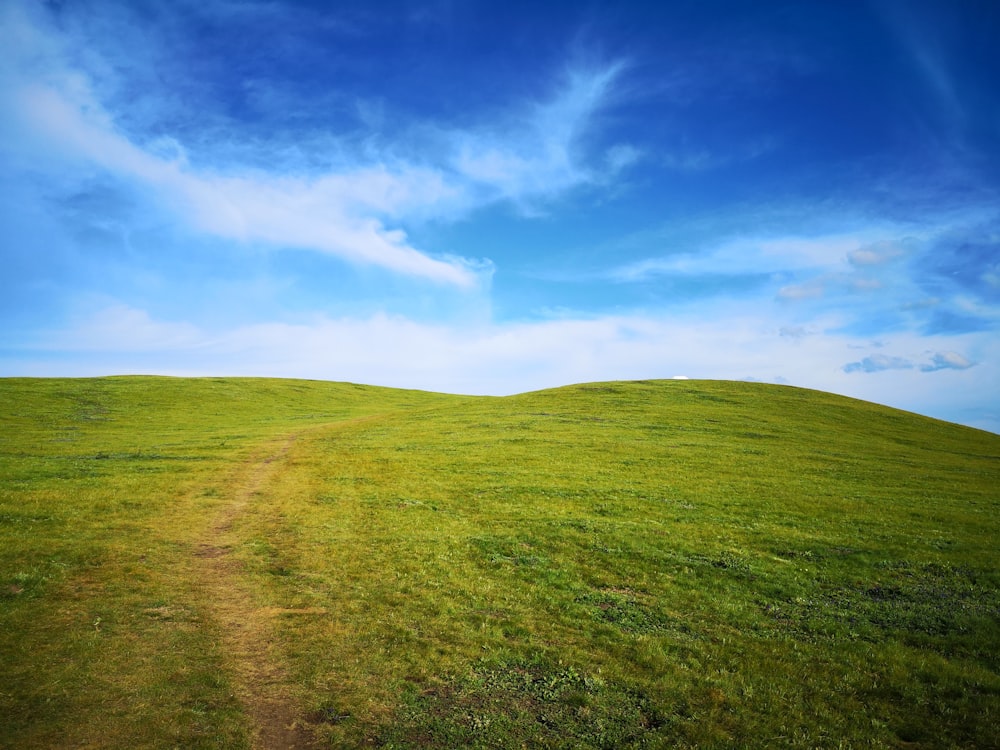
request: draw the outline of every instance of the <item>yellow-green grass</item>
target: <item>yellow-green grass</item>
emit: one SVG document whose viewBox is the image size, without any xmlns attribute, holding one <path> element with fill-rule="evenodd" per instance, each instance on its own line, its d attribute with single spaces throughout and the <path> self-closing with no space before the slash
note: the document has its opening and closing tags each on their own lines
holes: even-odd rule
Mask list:
<svg viewBox="0 0 1000 750">
<path fill-rule="evenodd" d="M 0 711 L 0 747 L 247 747 L 256 731 L 221 622 L 208 598 L 202 549 L 223 517 L 239 582 L 268 626 L 305 726 L 325 745 L 403 747 L 987 747 L 1000 745 L 1000 436 L 818 392 L 759 384 L 689 381 L 590 384 L 503 398 L 463 397 L 309 381 L 111 378 L 92 380 L 0 380 Z"/>
<path fill-rule="evenodd" d="M 0 747 L 239 747 L 245 744 L 248 727 L 222 665 L 218 636 L 206 614 L 210 603 L 198 599 L 196 546 L 217 509 L 233 500 L 227 482 L 260 444 L 316 425 L 424 403 L 432 396 L 401 391 L 311 382 L 252 380 L 187 380 L 156 378 L 113 378 L 92 380 L 0 380 L 0 717 Z"/>
</svg>

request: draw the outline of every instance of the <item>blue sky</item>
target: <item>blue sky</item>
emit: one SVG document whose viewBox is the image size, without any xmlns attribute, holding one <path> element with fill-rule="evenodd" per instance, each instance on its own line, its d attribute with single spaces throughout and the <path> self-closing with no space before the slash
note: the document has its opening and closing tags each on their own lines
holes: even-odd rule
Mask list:
<svg viewBox="0 0 1000 750">
<path fill-rule="evenodd" d="M 5 0 L 0 12 L 0 375 L 74 376 L 134 373 L 307 377 L 475 394 L 504 394 L 592 380 L 678 377 L 755 380 L 822 389 L 1000 432 L 1000 6 L 991 1 L 783 2 L 310 2 L 217 0 L 126 2 Z"/>
</svg>

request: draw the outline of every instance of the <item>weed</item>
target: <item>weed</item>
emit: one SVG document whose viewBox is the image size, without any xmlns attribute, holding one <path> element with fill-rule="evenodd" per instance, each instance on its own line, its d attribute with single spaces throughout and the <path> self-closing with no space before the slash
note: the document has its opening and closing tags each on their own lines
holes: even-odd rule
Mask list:
<svg viewBox="0 0 1000 750">
<path fill-rule="evenodd" d="M 537 747 L 566 748 L 617 748 L 641 746 L 645 737 L 655 732 L 662 722 L 645 697 L 620 683 L 608 681 L 597 675 L 536 655 L 527 659 L 481 660 L 461 675 L 451 675 L 421 689 L 410 688 L 391 726 L 382 728 L 376 743 L 384 747 L 517 747 L 527 744 Z"/>
</svg>

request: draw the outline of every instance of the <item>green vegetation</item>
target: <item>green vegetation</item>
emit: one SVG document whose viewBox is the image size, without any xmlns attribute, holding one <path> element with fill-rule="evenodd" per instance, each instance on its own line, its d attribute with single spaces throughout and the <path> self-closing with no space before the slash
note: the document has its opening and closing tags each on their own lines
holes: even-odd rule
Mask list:
<svg viewBox="0 0 1000 750">
<path fill-rule="evenodd" d="M 268 722 L 329 747 L 1000 747 L 1000 436 L 817 392 L 759 384 L 685 381 L 590 384 L 503 398 L 463 397 L 322 382 L 129 377 L 88 380 L 0 379 L 0 725 L 0 747 L 244 747 L 266 744 Z M 266 694 L 295 707 L 295 721 L 259 697 Z"/>
</svg>

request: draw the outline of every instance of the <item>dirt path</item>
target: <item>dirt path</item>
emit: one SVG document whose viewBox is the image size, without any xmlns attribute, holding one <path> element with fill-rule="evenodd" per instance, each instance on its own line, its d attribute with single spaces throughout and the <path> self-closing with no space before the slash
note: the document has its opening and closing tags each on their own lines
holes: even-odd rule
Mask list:
<svg viewBox="0 0 1000 750">
<path fill-rule="evenodd" d="M 252 505 L 260 500 L 268 479 L 277 469 L 298 436 L 294 434 L 245 460 L 233 477 L 229 502 L 222 507 L 194 551 L 200 575 L 203 599 L 222 634 L 222 650 L 227 656 L 227 667 L 251 723 L 252 731 L 252 747 L 256 750 L 280 750 L 316 747 L 315 738 L 294 699 L 289 678 L 274 636 L 272 621 L 277 608 L 258 606 L 241 563 L 232 553 L 242 542 L 236 530 L 238 519 L 249 511 Z"/>
</svg>

